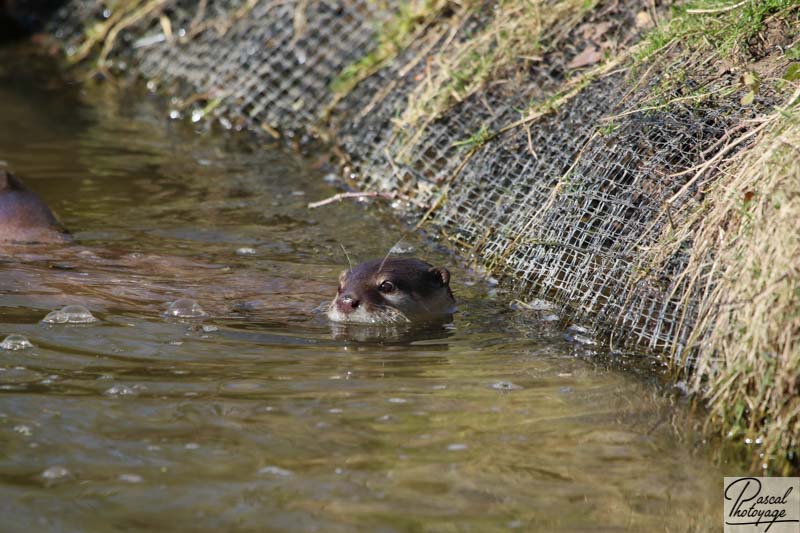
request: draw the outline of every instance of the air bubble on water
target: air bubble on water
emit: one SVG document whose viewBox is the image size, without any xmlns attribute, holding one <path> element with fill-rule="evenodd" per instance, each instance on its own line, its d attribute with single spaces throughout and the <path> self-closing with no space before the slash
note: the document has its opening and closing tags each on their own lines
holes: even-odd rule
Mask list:
<svg viewBox="0 0 800 533">
<path fill-rule="evenodd" d="M 192 111 L 191 116 L 191 120 L 194 124 L 195 123 L 199 122 L 203 118 L 205 114 L 203 110 L 201 109 L 196 109 Z"/>
<path fill-rule="evenodd" d="M 42 321 L 43 323 L 58 324 L 85 324 L 99 321 L 91 313 L 88 309 L 81 305 L 68 305 L 59 310 L 53 311 L 47 314 Z"/>
<path fill-rule="evenodd" d="M 41 473 L 41 477 L 47 480 L 55 480 L 62 479 L 69 476 L 70 474 L 69 470 L 62 466 L 51 466 L 45 470 Z"/>
<path fill-rule="evenodd" d="M 123 384 L 115 384 L 104 392 L 105 395 L 110 396 L 132 396 L 136 395 L 136 391 L 133 388 Z"/>
<path fill-rule="evenodd" d="M 199 449 L 200 445 L 198 443 L 194 443 L 193 442 L 185 444 L 184 448 L 188 450 L 194 450 Z"/>
<path fill-rule="evenodd" d="M 176 110 L 177 109 L 173 109 L 169 111 L 169 118 L 173 120 L 177 120 L 181 118 L 182 115 L 181 115 L 180 111 Z"/>
<path fill-rule="evenodd" d="M 34 346 L 25 336 L 18 334 L 9 334 L 0 344 L 0 348 L 7 350 L 13 350 L 11 351 L 33 348 Z"/>
<path fill-rule="evenodd" d="M 582 335 L 574 335 L 573 338 L 574 341 L 580 344 L 587 345 L 594 345 L 597 343 L 592 338 Z"/>
<path fill-rule="evenodd" d="M 135 474 L 122 474 L 118 477 L 119 481 L 130 483 L 141 483 L 143 480 L 142 476 Z"/>
<path fill-rule="evenodd" d="M 510 391 L 511 390 L 520 390 L 525 388 L 521 386 L 513 383 L 509 381 L 499 381 L 491 385 L 491 388 L 498 390 Z"/>
<path fill-rule="evenodd" d="M 298 64 L 302 65 L 306 63 L 307 59 L 306 53 L 299 49 L 295 51 L 295 54 Z"/>
<path fill-rule="evenodd" d="M 467 449 L 469 445 L 462 443 L 455 443 L 447 446 L 448 451 L 462 451 Z"/>
<path fill-rule="evenodd" d="M 198 318 L 207 316 L 207 314 L 195 300 L 187 298 L 181 298 L 169 304 L 167 310 L 164 314 L 168 317 L 185 318 Z"/>
<path fill-rule="evenodd" d="M 525 303 L 525 307 L 532 310 L 537 311 L 553 311 L 556 307 L 553 303 L 543 299 L 534 299 Z"/>
<path fill-rule="evenodd" d="M 399 255 L 415 253 L 416 249 L 413 245 L 407 245 L 405 246 L 400 243 L 393 245 L 389 252 L 392 254 L 396 254 Z"/>
<path fill-rule="evenodd" d="M 289 477 L 293 475 L 293 472 L 289 470 L 275 466 L 268 466 L 262 468 L 258 470 L 258 474 L 263 475 L 269 475 L 281 477 Z"/>
<path fill-rule="evenodd" d="M 588 334 L 590 330 L 586 327 L 581 325 L 575 324 L 571 324 L 567 329 L 567 331 L 574 333 L 579 333 Z"/>
<path fill-rule="evenodd" d="M 18 433 L 22 435 L 27 437 L 32 435 L 32 432 L 31 427 L 23 424 L 19 424 L 19 425 L 14 426 L 13 430 Z"/>
<path fill-rule="evenodd" d="M 256 254 L 256 250 L 254 248 L 250 247 L 241 247 L 236 250 L 236 254 L 239 255 L 254 255 Z"/>
</svg>

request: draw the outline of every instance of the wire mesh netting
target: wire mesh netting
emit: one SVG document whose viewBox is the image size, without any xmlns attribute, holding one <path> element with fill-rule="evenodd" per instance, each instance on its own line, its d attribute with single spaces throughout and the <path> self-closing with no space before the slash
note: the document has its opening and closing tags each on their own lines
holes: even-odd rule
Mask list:
<svg viewBox="0 0 800 533">
<path fill-rule="evenodd" d="M 125 26 L 113 51 L 113 62 L 130 62 L 138 73 L 171 88 L 187 102 L 199 101 L 192 119 L 213 115 L 225 124 L 288 134 L 317 126 L 333 130 L 361 189 L 398 190 L 413 211 L 434 206 L 430 222 L 470 259 L 507 279 L 520 295 L 553 300 L 571 316 L 622 342 L 680 353 L 695 318 L 694 287 L 683 278 L 691 242 L 671 250 L 666 261 L 650 262 L 652 250 L 674 223 L 671 210 L 703 201 L 703 188 L 714 175 L 696 181 L 689 169 L 702 162 L 735 121 L 754 111 L 735 105 L 735 97 L 650 107 L 657 83 L 635 85 L 621 72 L 608 71 L 588 79 L 583 87 L 534 120 L 520 121 L 532 104 L 546 102 L 571 78 L 570 65 L 600 32 L 627 48 L 638 39 L 637 15 L 652 8 L 644 1 L 611 2 L 580 11 L 565 31 L 551 31 L 541 57 L 519 59 L 506 66 L 478 91 L 459 97 L 422 124 L 404 124 L 399 119 L 422 84 L 430 83 L 430 57 L 469 40 L 489 24 L 497 9 L 488 1 L 457 22 L 444 16 L 419 39 L 398 50 L 398 54 L 343 95 L 335 95 L 330 87 L 341 73 L 373 49 L 381 24 L 396 14 L 399 3 L 360 1 L 317 2 L 214 0 L 190 4 L 162 1 L 153 11 Z M 79 42 L 83 27 L 108 17 L 99 3 L 73 0 L 57 24 L 62 40 Z"/>
</svg>

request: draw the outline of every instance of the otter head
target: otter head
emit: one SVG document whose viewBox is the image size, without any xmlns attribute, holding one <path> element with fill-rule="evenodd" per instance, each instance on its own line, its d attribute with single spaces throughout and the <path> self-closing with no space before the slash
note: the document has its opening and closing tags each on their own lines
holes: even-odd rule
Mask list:
<svg viewBox="0 0 800 533">
<path fill-rule="evenodd" d="M 370 324 L 381 324 L 426 321 L 440 321 L 448 319 L 455 310 L 455 301 L 449 286 L 450 274 L 445 268 L 435 267 L 418 259 L 380 259 L 365 262 L 341 274 L 336 296 L 330 304 L 327 316 L 334 322 Z"/>
<path fill-rule="evenodd" d="M 38 242 L 42 243 L 63 242 L 68 240 L 68 234 L 45 203 L 34 193 L 26 188 L 21 181 L 12 174 L 0 167 L 0 242 Z"/>
</svg>

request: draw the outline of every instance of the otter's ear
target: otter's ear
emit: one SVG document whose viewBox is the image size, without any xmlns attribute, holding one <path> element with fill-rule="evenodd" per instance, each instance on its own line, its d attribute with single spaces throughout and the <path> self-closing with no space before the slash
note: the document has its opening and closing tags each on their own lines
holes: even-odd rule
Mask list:
<svg viewBox="0 0 800 533">
<path fill-rule="evenodd" d="M 430 274 L 431 272 L 441 284 L 443 286 L 448 286 L 450 279 L 450 273 L 446 268 L 442 267 L 431 267 L 429 270 Z"/>
</svg>

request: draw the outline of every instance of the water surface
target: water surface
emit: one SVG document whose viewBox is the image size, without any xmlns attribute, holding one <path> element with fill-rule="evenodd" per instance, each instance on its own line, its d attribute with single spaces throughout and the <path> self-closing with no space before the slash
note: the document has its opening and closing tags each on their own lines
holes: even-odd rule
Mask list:
<svg viewBox="0 0 800 533">
<path fill-rule="evenodd" d="M 76 237 L 69 247 L 23 246 L 0 248 L 0 335 L 24 334 L 35 347 L 0 353 L 0 506 L 6 531 L 216 530 L 287 531 L 470 531 L 703 530 L 719 527 L 721 473 L 687 431 L 691 419 L 680 397 L 660 391 L 648 373 L 627 371 L 621 356 L 566 338 L 559 323 L 538 312 L 513 309 L 506 295 L 467 270 L 432 244 L 412 235 L 401 244 L 416 255 L 450 268 L 460 310 L 452 326 L 412 341 L 362 342 L 330 326 L 314 309 L 332 297 L 338 274 L 346 264 L 341 245 L 358 261 L 383 255 L 405 230 L 384 211 L 351 202 L 308 211 L 306 204 L 339 192 L 325 180 L 319 157 L 302 157 L 262 144 L 246 134 L 222 131 L 198 134 L 187 121 L 169 121 L 167 104 L 142 91 L 80 85 L 18 49 L 0 51 L 0 157 L 45 198 Z M 44 324 L 44 315 L 67 304 L 84 304 L 100 321 L 90 324 Z M 207 315 L 193 320 L 164 317 L 169 303 L 180 298 L 196 299 Z"/>
</svg>

